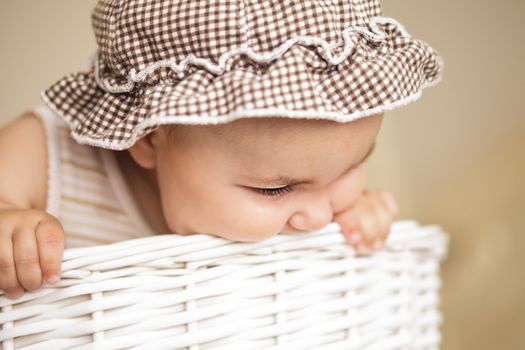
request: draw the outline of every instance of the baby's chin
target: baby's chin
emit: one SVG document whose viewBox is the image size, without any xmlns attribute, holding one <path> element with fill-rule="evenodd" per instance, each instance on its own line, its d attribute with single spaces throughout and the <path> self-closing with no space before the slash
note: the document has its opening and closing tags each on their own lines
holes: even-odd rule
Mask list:
<svg viewBox="0 0 525 350">
<path fill-rule="evenodd" d="M 268 239 L 274 236 L 279 233 L 255 233 L 251 232 L 241 233 L 226 233 L 222 232 L 215 234 L 209 234 L 211 235 L 236 242 L 247 243 L 260 241 Z"/>
<path fill-rule="evenodd" d="M 245 243 L 261 241 L 272 237 L 280 233 L 285 233 L 280 230 L 276 231 L 271 229 L 257 229 L 251 228 L 235 230 L 219 229 L 207 230 L 203 228 L 200 229 L 187 227 L 172 227 L 170 232 L 181 235 L 204 234 L 221 238 L 237 242 L 245 242 Z M 283 228 L 289 228 L 291 233 L 295 233 L 299 231 L 294 231 L 287 225 Z"/>
</svg>

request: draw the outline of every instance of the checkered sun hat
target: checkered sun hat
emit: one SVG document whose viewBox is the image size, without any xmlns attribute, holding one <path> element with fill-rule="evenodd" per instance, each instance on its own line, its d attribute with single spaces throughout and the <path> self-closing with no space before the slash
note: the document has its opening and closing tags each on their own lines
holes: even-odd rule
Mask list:
<svg viewBox="0 0 525 350">
<path fill-rule="evenodd" d="M 100 0 L 92 13 L 92 23 L 99 49 L 93 57 L 90 71 L 67 75 L 42 93 L 43 101 L 70 126 L 73 137 L 80 143 L 117 150 L 129 148 L 140 138 L 164 124 L 218 124 L 249 117 L 277 117 L 323 119 L 345 122 L 393 109 L 419 99 L 422 89 L 439 82 L 444 65 L 438 53 L 423 41 L 412 38 L 400 23 L 390 18 L 382 17 L 380 0 Z"/>
</svg>

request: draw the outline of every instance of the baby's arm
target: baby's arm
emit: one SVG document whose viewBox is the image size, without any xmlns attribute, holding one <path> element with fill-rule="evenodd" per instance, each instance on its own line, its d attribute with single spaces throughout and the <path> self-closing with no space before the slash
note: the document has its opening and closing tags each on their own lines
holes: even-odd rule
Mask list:
<svg viewBox="0 0 525 350">
<path fill-rule="evenodd" d="M 43 277 L 47 279 L 53 275 L 60 276 L 60 269 L 65 242 L 63 228 L 57 219 L 45 212 L 47 197 L 47 158 L 45 132 L 41 121 L 31 113 L 27 113 L 0 129 L 0 189 L 0 290 L 5 291 L 11 299 L 21 296 L 24 289 L 35 290 L 41 287 Z"/>
</svg>

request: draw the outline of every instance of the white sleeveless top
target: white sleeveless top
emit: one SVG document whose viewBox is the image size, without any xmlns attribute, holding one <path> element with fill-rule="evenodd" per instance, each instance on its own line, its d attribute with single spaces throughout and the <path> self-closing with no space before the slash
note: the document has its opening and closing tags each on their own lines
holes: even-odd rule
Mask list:
<svg viewBox="0 0 525 350">
<path fill-rule="evenodd" d="M 42 120 L 45 127 L 48 153 L 48 182 L 46 211 L 60 220 L 65 232 L 66 248 L 80 247 L 112 243 L 118 241 L 152 235 L 154 231 L 144 219 L 131 194 L 115 158 L 114 151 L 77 143 L 69 134 L 69 130 L 65 123 L 45 105 L 39 105 L 32 110 Z"/>
</svg>

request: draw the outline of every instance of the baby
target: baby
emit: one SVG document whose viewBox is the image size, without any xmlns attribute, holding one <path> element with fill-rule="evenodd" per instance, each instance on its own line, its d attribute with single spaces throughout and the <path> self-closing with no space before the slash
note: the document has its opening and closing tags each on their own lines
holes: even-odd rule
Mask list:
<svg viewBox="0 0 525 350">
<path fill-rule="evenodd" d="M 441 64 L 439 57 L 429 46 L 413 38 L 394 20 L 381 17 L 379 2 L 356 0 L 338 6 L 332 1 L 274 1 L 193 1 L 153 0 L 134 2 L 100 1 L 93 13 L 93 24 L 99 48 L 90 72 L 67 76 L 41 94 L 49 110 L 69 128 L 80 152 L 111 152 L 140 213 L 154 234 L 175 233 L 186 235 L 204 233 L 236 241 L 252 241 L 266 239 L 280 233 L 298 233 L 321 229 L 333 220 L 339 224 L 346 241 L 362 255 L 382 247 L 399 207 L 391 191 L 366 189 L 365 161 L 372 153 L 385 111 L 417 99 L 423 88 L 439 80 Z M 0 287 L 9 298 L 18 298 L 26 290 L 35 291 L 45 282 L 53 284 L 59 280 L 62 255 L 69 232 L 53 214 L 47 212 L 50 192 L 50 132 L 36 113 L 28 111 L 0 131 Z M 343 37 L 343 48 L 335 53 L 326 41 Z M 268 22 L 291 31 L 273 32 Z"/>
</svg>

